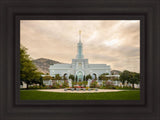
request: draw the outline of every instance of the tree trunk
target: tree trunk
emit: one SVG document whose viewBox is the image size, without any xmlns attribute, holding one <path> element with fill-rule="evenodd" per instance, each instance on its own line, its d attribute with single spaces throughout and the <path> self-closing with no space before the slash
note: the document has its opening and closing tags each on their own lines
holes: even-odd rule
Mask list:
<svg viewBox="0 0 160 120">
<path fill-rule="evenodd" d="M 27 90 L 28 88 L 28 83 L 27 85 Z"/>
<path fill-rule="evenodd" d="M 122 85 L 125 86 L 125 81 L 124 82 L 123 80 Z"/>
<path fill-rule="evenodd" d="M 134 90 L 134 84 L 133 82 L 132 87 Z"/>
</svg>

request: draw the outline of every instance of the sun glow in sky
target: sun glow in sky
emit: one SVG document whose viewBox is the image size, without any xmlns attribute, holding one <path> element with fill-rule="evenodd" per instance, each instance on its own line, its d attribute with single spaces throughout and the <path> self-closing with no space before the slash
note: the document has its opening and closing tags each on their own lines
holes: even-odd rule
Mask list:
<svg viewBox="0 0 160 120">
<path fill-rule="evenodd" d="M 140 20 L 21 20 L 20 25 L 21 30 L 20 33 L 20 40 L 22 45 L 28 48 L 28 52 L 33 59 L 42 58 L 46 58 L 54 60 L 65 63 L 71 63 L 72 59 L 76 57 L 77 51 L 77 43 L 79 39 L 79 30 L 83 31 L 81 34 L 81 38 L 83 45 L 83 51 L 84 57 L 89 59 L 89 63 L 94 64 L 106 64 L 111 65 L 111 69 L 122 70 L 120 71 L 127 70 L 139 72 L 140 70 Z"/>
</svg>

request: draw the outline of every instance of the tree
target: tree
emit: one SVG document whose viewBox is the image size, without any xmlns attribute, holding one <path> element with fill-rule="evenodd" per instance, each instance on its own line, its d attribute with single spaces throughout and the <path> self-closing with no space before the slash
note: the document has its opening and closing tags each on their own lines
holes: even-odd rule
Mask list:
<svg viewBox="0 0 160 120">
<path fill-rule="evenodd" d="M 43 84 L 43 79 L 41 75 L 43 74 L 43 73 L 36 71 L 35 72 L 33 75 L 33 79 L 32 77 L 31 82 L 30 84 L 34 84 L 32 83 L 39 84 L 41 87 Z"/>
<path fill-rule="evenodd" d="M 23 81 L 27 84 L 27 88 L 28 90 L 28 85 L 35 83 L 37 83 L 39 80 L 41 75 L 42 74 L 38 72 L 36 67 L 35 66 L 32 62 L 31 58 L 30 57 L 27 53 L 27 48 L 23 47 L 21 47 L 20 50 L 20 79 L 21 83 Z"/>
<path fill-rule="evenodd" d="M 66 78 L 67 73 L 66 72 L 63 76 L 63 80 L 67 80 L 67 76 Z"/>
<path fill-rule="evenodd" d="M 97 75 L 95 73 L 93 74 L 95 77 L 94 81 L 95 80 L 97 80 Z"/>
<path fill-rule="evenodd" d="M 114 81 L 118 81 L 120 79 L 117 77 L 111 77 L 111 80 Z"/>
<path fill-rule="evenodd" d="M 109 75 L 109 73 L 104 73 L 101 75 Z"/>
<path fill-rule="evenodd" d="M 46 76 L 45 77 L 44 75 L 43 80 L 52 80 L 54 78 L 48 75 Z"/>
<path fill-rule="evenodd" d="M 74 80 L 74 75 L 70 74 L 69 77 L 70 80 L 71 78 L 73 82 Z"/>
<path fill-rule="evenodd" d="M 132 84 L 132 88 L 134 89 L 134 84 L 138 84 L 140 80 L 140 74 L 135 72 L 131 72 L 126 70 L 124 71 L 120 74 L 120 80 L 124 86 L 125 81 L 127 81 L 127 82 Z"/>
<path fill-rule="evenodd" d="M 39 80 L 39 83 L 41 87 L 43 84 L 43 77 L 41 76 Z"/>
<path fill-rule="evenodd" d="M 86 80 L 86 78 L 84 74 L 83 79 L 85 82 Z"/>
<path fill-rule="evenodd" d="M 135 89 L 134 84 L 138 84 L 140 81 L 140 74 L 135 72 L 130 72 L 130 73 L 129 77 L 128 82 L 132 84 L 132 88 L 134 89 L 134 87 Z"/>
<path fill-rule="evenodd" d="M 91 79 L 92 79 L 92 76 L 90 74 L 86 76 L 86 80 Z"/>
<path fill-rule="evenodd" d="M 58 74 L 55 75 L 55 80 L 61 80 L 63 78 Z"/>
<path fill-rule="evenodd" d="M 124 86 L 126 80 L 127 81 L 128 81 L 130 77 L 130 71 L 124 70 L 120 75 L 120 80 Z"/>
<path fill-rule="evenodd" d="M 106 75 L 102 74 L 99 76 L 99 80 L 107 80 L 107 79 Z"/>
</svg>

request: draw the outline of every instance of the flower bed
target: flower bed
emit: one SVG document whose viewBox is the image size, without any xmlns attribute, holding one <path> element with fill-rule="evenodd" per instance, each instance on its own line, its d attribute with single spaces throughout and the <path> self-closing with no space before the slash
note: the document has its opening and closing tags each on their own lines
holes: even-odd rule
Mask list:
<svg viewBox="0 0 160 120">
<path fill-rule="evenodd" d="M 87 88 L 79 86 L 78 87 L 70 88 L 64 88 L 64 91 L 70 90 L 74 91 L 74 90 L 78 91 L 83 90 L 83 91 L 88 90 L 88 91 L 93 90 L 98 91 L 98 88 L 91 88 L 85 87 Z"/>
</svg>

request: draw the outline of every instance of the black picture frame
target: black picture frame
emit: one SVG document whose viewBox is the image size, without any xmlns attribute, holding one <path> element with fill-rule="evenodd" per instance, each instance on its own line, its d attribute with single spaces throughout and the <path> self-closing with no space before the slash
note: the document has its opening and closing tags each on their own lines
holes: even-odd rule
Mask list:
<svg viewBox="0 0 160 120">
<path fill-rule="evenodd" d="M 70 120 L 74 119 L 78 120 L 82 119 L 115 120 L 140 120 L 144 119 L 153 120 L 160 120 L 160 91 L 159 87 L 160 83 L 159 69 L 160 65 L 159 63 L 160 59 L 159 48 L 160 43 L 159 41 L 160 37 L 159 33 L 160 29 L 160 0 L 109 0 L 108 1 L 102 0 L 83 0 L 79 1 L 69 0 L 51 0 L 34 0 L 30 1 L 22 0 L 10 0 L 6 1 L 2 0 L 0 2 L 0 54 L 1 52 L 0 63 L 1 67 L 0 72 L 1 76 L 0 83 L 0 119 L 3 120 L 47 120 L 53 119 L 64 120 L 68 119 Z M 108 101 L 103 100 L 99 101 L 76 101 L 72 100 L 62 101 L 44 101 L 32 100 L 23 101 L 19 99 L 19 70 L 20 66 L 19 65 L 20 27 L 19 21 L 23 19 L 36 19 L 43 19 L 47 20 L 54 19 L 77 20 L 79 19 L 84 20 L 119 19 L 136 19 L 141 20 L 141 33 L 140 37 L 141 41 L 141 67 L 141 99 L 138 101 L 133 100 L 127 101 L 124 100 Z"/>
</svg>

